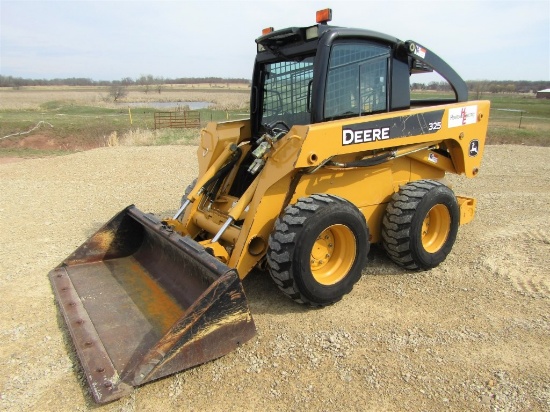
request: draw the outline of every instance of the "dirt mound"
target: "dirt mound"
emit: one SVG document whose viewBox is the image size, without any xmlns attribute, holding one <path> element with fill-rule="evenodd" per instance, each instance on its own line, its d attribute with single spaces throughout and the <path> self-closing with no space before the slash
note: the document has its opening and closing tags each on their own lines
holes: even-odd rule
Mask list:
<svg viewBox="0 0 550 412">
<path fill-rule="evenodd" d="M 265 273 L 255 271 L 243 282 L 259 334 L 236 351 L 220 359 L 135 389 L 131 396 L 99 408 L 107 411 L 162 410 L 166 411 L 287 410 L 403 410 L 550 411 L 550 231 L 548 206 L 550 201 L 550 148 L 510 146 L 489 146 L 479 176 L 472 180 L 450 176 L 455 192 L 478 198 L 477 216 L 471 224 L 461 227 L 452 253 L 438 268 L 424 272 L 409 272 L 397 267 L 375 246 L 361 280 L 341 302 L 320 310 L 307 309 L 287 299 Z M 182 146 L 105 148 L 63 156 L 0 165 L 0 294 L 3 303 L 0 313 L 0 410 L 84 410 L 95 408 L 54 300 L 46 274 L 113 215 L 130 203 L 161 216 L 173 215 L 186 185 L 197 175 L 196 147 Z"/>
</svg>

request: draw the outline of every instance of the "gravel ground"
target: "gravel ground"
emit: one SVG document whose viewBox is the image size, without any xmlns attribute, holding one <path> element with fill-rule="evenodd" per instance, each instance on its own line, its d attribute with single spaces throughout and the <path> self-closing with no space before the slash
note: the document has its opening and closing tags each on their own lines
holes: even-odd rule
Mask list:
<svg viewBox="0 0 550 412">
<path fill-rule="evenodd" d="M 410 274 L 394 265 L 375 247 L 368 267 L 351 294 L 333 306 L 318 310 L 303 308 L 283 296 L 265 273 L 254 272 L 243 281 L 258 330 L 256 337 L 226 357 L 135 389 L 131 396 L 96 409 L 108 411 L 231 410 L 413 410 L 550 411 L 550 222 L 550 148 L 511 146 L 489 146 L 480 175 L 474 180 L 451 176 L 455 191 L 478 198 L 478 213 L 473 223 L 461 227 L 454 249 L 446 261 L 434 270 Z M 85 410 L 95 408 L 62 324 L 46 274 L 116 212 L 133 202 L 142 210 L 164 216 L 174 212 L 184 187 L 196 176 L 195 146 L 167 147 L 118 147 L 93 150 L 67 156 L 0 164 L 0 293 L 2 304 L 0 320 L 0 410 Z"/>
</svg>

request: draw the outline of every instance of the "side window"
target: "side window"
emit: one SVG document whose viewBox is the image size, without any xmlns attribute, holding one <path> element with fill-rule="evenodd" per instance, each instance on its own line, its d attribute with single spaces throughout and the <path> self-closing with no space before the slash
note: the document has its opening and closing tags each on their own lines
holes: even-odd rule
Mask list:
<svg viewBox="0 0 550 412">
<path fill-rule="evenodd" d="M 291 61 L 284 61 L 266 64 L 264 68 L 265 77 L 264 86 L 264 92 L 262 114 L 262 123 L 268 123 L 274 120 L 282 120 L 290 127 L 295 124 L 308 124 L 310 121 L 310 114 L 307 106 L 308 100 L 309 84 L 313 77 L 313 57 L 308 57 L 299 62 Z"/>
<path fill-rule="evenodd" d="M 387 110 L 387 89 L 386 85 L 390 52 L 389 48 L 373 44 L 342 43 L 332 46 L 327 77 L 324 117 L 328 119 L 366 114 Z"/>
</svg>

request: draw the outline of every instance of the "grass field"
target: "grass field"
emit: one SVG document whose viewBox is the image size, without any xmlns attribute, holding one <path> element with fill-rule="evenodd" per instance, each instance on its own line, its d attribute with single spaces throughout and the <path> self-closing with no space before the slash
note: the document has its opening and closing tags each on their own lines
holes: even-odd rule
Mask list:
<svg viewBox="0 0 550 412">
<path fill-rule="evenodd" d="M 210 108 L 200 110 L 203 124 L 209 121 L 220 121 L 247 116 L 249 96 L 248 85 L 215 85 L 209 86 L 189 85 L 187 86 L 165 86 L 160 94 L 155 92 L 144 93 L 137 88 L 130 88 L 128 95 L 115 105 L 109 97 L 108 89 L 99 87 L 31 87 L 20 90 L 0 89 L 0 156 L 38 156 L 119 144 L 140 145 L 179 144 L 196 143 L 199 135 L 198 129 L 168 129 L 154 130 L 154 113 L 157 109 L 146 107 L 130 108 L 124 103 L 133 102 L 211 102 Z"/>
<path fill-rule="evenodd" d="M 137 87 L 130 88 L 127 96 L 117 104 L 113 103 L 107 88 L 97 87 L 30 87 L 17 90 L 0 88 L 0 156 L 33 156 L 55 155 L 77 150 L 113 145 L 196 144 L 199 133 L 197 129 L 168 129 L 154 130 L 154 113 L 157 109 L 145 107 L 129 109 L 125 102 L 211 102 L 210 109 L 200 109 L 202 123 L 248 117 L 249 85 L 168 85 L 163 88 L 161 93 L 153 92 L 145 93 Z M 482 98 L 492 102 L 488 139 L 488 144 L 518 144 L 542 146 L 550 146 L 550 100 L 537 99 L 532 95 L 500 95 L 485 94 Z M 423 93 L 413 94 L 413 97 L 441 97 L 436 94 Z"/>
<path fill-rule="evenodd" d="M 489 144 L 521 144 L 535 146 L 550 146 L 550 99 L 537 99 L 533 96 L 517 95 L 500 95 L 487 95 L 483 97 L 491 100 L 491 114 L 487 139 Z"/>
</svg>

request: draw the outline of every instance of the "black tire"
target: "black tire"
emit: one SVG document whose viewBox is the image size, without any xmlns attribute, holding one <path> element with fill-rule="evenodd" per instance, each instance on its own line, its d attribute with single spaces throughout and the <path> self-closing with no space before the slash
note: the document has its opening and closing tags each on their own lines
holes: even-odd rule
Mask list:
<svg viewBox="0 0 550 412">
<path fill-rule="evenodd" d="M 458 203 L 453 191 L 443 184 L 432 180 L 420 180 L 406 185 L 393 195 L 387 207 L 382 224 L 382 243 L 389 257 L 397 264 L 407 269 L 418 270 L 427 270 L 435 267 L 445 260 L 450 252 L 455 241 L 458 229 L 460 216 Z"/>
<path fill-rule="evenodd" d="M 369 237 L 368 228 L 363 214 L 351 203 L 334 195 L 318 194 L 304 198 L 300 198 L 296 204 L 286 207 L 282 216 L 277 219 L 274 230 L 269 239 L 267 255 L 268 266 L 271 276 L 280 289 L 294 301 L 315 306 L 329 305 L 339 300 L 353 289 L 353 285 L 360 279 L 362 270 L 366 266 L 369 249 Z"/>
</svg>

